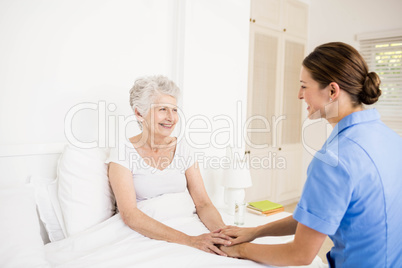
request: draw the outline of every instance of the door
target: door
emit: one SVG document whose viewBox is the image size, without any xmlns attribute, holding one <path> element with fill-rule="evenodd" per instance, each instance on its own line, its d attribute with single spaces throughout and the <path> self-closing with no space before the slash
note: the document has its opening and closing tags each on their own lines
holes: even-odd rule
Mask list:
<svg viewBox="0 0 402 268">
<path fill-rule="evenodd" d="M 296 200 L 300 195 L 302 187 L 302 147 L 301 142 L 302 110 L 302 101 L 298 99 L 297 95 L 300 84 L 299 79 L 300 69 L 305 53 L 305 40 L 295 37 L 290 37 L 285 34 L 252 24 L 250 32 L 251 37 L 250 50 L 249 86 L 248 97 L 248 115 L 246 139 L 246 151 L 250 153 L 250 169 L 254 187 L 246 189 L 246 201 L 253 201 L 267 199 L 277 202 L 284 202 Z"/>
<path fill-rule="evenodd" d="M 305 52 L 305 40 L 294 37 L 284 36 L 283 40 L 284 44 L 284 59 L 282 78 L 283 84 L 281 92 L 282 95 L 281 100 L 281 114 L 284 118 L 280 123 L 280 144 L 278 151 L 276 167 L 274 171 L 276 183 L 275 194 L 275 200 L 278 202 L 284 202 L 296 199 L 300 196 L 302 188 L 302 145 L 301 141 L 302 121 L 302 101 L 298 99 L 298 93 L 300 85 L 300 71 Z"/>
<path fill-rule="evenodd" d="M 272 199 L 274 184 L 272 169 L 272 162 L 271 158 L 277 138 L 277 133 L 272 121 L 275 120 L 279 107 L 277 104 L 277 89 L 280 84 L 278 79 L 279 61 L 279 53 L 280 33 L 252 24 L 250 31 L 250 46 L 249 79 L 248 104 L 248 119 L 246 124 L 247 132 L 245 136 L 246 140 L 246 151 L 250 153 L 250 169 L 254 187 L 252 187 L 246 190 L 246 201 L 254 201 L 264 199 Z"/>
</svg>

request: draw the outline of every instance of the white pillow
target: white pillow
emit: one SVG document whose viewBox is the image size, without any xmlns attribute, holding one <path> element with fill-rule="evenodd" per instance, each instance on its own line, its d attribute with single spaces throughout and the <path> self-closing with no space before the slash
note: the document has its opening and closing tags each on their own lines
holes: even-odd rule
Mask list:
<svg viewBox="0 0 402 268">
<path fill-rule="evenodd" d="M 40 218 L 45 228 L 51 243 L 62 239 L 66 237 L 66 233 L 65 229 L 61 210 L 57 195 L 57 179 L 51 179 L 38 176 L 30 176 L 30 182 L 35 186 L 35 197 L 38 210 Z"/>
<path fill-rule="evenodd" d="M 62 213 L 67 236 L 73 235 L 99 223 L 109 218 L 115 214 L 115 199 L 109 184 L 107 173 L 107 165 L 105 161 L 109 153 L 108 149 L 95 148 L 93 149 L 81 149 L 71 145 L 67 145 L 59 160 L 57 173 L 58 187 L 58 197 Z"/>
<path fill-rule="evenodd" d="M 19 186 L 17 187 L 0 188 L 0 213 L 1 217 L 0 224 L 0 267 L 5 268 L 10 267 L 50 267 L 49 263 L 45 260 L 44 247 L 40 232 L 39 223 L 35 204 L 34 191 L 32 186 Z"/>
</svg>

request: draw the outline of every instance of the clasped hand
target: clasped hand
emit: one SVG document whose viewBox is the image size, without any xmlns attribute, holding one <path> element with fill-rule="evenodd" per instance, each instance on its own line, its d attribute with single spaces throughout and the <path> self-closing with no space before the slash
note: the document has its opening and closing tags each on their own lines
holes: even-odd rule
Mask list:
<svg viewBox="0 0 402 268">
<path fill-rule="evenodd" d="M 223 251 L 219 249 L 219 246 L 222 245 L 227 246 L 231 245 L 231 238 L 223 233 L 220 233 L 221 229 L 218 230 L 210 233 L 206 233 L 198 236 L 194 236 L 190 237 L 190 244 L 191 246 L 202 250 L 210 253 L 214 253 L 223 256 L 228 256 Z"/>
<path fill-rule="evenodd" d="M 231 245 L 234 245 L 246 242 L 250 242 L 256 238 L 256 232 L 253 228 L 249 228 L 233 226 L 227 226 L 219 230 L 221 234 L 231 237 L 230 241 L 232 242 Z"/>
<path fill-rule="evenodd" d="M 222 247 L 220 247 L 220 250 L 223 251 L 226 256 L 232 257 L 236 257 L 236 258 L 240 257 L 239 252 L 241 244 L 241 243 L 253 241 L 256 237 L 256 231 L 252 228 L 242 228 L 234 226 L 227 226 L 222 229 L 218 230 L 220 233 L 225 235 L 231 237 L 230 242 L 231 242 L 230 246 L 226 245 Z"/>
<path fill-rule="evenodd" d="M 246 242 L 250 242 L 256 238 L 256 232 L 251 228 L 242 228 L 234 226 L 227 226 L 213 232 L 191 237 L 191 246 L 202 250 L 210 253 L 214 253 L 223 256 L 238 257 L 238 251 L 239 247 L 235 245 L 237 245 Z"/>
</svg>

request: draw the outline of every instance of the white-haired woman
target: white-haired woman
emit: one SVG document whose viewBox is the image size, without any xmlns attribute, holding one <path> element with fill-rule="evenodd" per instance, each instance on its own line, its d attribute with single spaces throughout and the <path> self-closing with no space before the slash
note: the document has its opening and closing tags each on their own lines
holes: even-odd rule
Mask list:
<svg viewBox="0 0 402 268">
<path fill-rule="evenodd" d="M 120 150 L 112 150 L 108 160 L 109 164 L 108 174 L 111 186 L 114 193 L 119 211 L 124 222 L 132 229 L 150 238 L 187 245 L 212 253 L 226 256 L 216 245 L 230 245 L 229 237 L 214 231 L 225 226 L 219 213 L 213 205 L 208 196 L 197 164 L 190 153 L 191 151 L 184 141 L 179 141 L 171 135 L 179 119 L 177 111 L 177 102 L 180 92 L 175 83 L 163 76 L 151 76 L 138 79 L 130 91 L 130 103 L 142 131 L 139 135 L 130 138 Z M 138 202 L 159 196 L 164 194 L 185 192 L 187 189 L 195 205 L 196 212 L 203 223 L 211 232 L 196 236 L 190 236 L 167 226 L 143 213 L 137 206 Z"/>
</svg>

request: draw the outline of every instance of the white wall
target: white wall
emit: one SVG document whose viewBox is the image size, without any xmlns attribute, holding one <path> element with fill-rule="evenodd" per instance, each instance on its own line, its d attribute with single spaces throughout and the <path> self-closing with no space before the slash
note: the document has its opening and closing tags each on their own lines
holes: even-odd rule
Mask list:
<svg viewBox="0 0 402 268">
<path fill-rule="evenodd" d="M 187 7 L 187 12 L 185 40 L 184 77 L 184 101 L 183 105 L 187 121 L 195 119 L 199 116 L 205 116 L 208 120 L 212 127 L 212 131 L 205 133 L 195 133 L 191 141 L 197 144 L 209 142 L 213 146 L 207 150 L 212 154 L 225 155 L 227 145 L 241 147 L 242 143 L 237 134 L 229 131 L 229 123 L 225 119 L 219 120 L 221 115 L 237 124 L 240 116 L 244 118 L 246 114 L 247 104 L 247 99 L 249 28 L 249 10 L 250 2 L 242 0 L 235 1 L 231 0 L 216 1 L 212 0 L 192 1 Z M 194 124 L 187 127 L 202 125 L 194 121 Z M 241 104 L 242 110 L 237 109 Z M 233 132 L 237 129 L 230 129 Z M 204 120 L 200 119 L 199 123 Z"/>
<path fill-rule="evenodd" d="M 355 39 L 355 35 L 363 33 L 398 29 L 402 28 L 402 21 L 401 17 L 402 5 L 402 1 L 398 0 L 385 0 L 381 1 L 375 0 L 311 0 L 309 19 L 309 41 L 308 50 L 310 51 L 320 44 L 333 41 L 341 41 L 352 45 L 358 48 L 358 43 Z"/>
<path fill-rule="evenodd" d="M 82 142 L 97 142 L 101 140 L 107 145 L 105 141 L 108 131 L 103 130 L 109 127 L 117 128 L 117 114 L 124 118 L 132 113 L 128 101 L 128 92 L 137 76 L 156 74 L 172 75 L 174 47 L 171 33 L 175 27 L 173 14 L 176 0 L 143 0 L 139 1 L 125 0 L 113 1 L 107 0 L 65 1 L 43 0 L 2 0 L 0 4 L 0 168 L 0 181 L 25 181 L 27 175 L 55 176 L 54 171 L 45 170 L 48 165 L 54 169 L 57 158 L 57 154 L 66 142 L 65 129 L 69 129 L 76 139 Z M 95 108 L 79 110 L 72 115 L 70 109 L 84 103 L 90 103 Z M 122 129 L 132 135 L 139 129 L 133 121 Z M 36 152 L 52 154 L 44 157 L 35 156 Z M 65 126 L 65 119 L 70 113 L 71 122 Z M 110 114 L 116 123 L 108 125 Z"/>
<path fill-rule="evenodd" d="M 187 120 L 197 115 L 204 115 L 212 127 L 209 133 L 193 133 L 192 140 L 202 143 L 214 138 L 223 148 L 209 147 L 205 156 L 225 156 L 225 145 L 230 138 L 230 144 L 234 145 L 227 128 L 222 134 L 214 136 L 214 132 L 228 126 L 224 120 L 214 120 L 215 116 L 223 115 L 235 122 L 239 116 L 245 118 L 246 104 L 248 56 L 249 10 L 250 2 L 243 0 L 194 0 L 190 1 L 174 0 L 89 0 L 85 1 L 23 0 L 19 1 L 3 0 L 0 4 L 0 79 L 0 170 L 4 170 L 1 177 L 25 180 L 25 175 L 40 172 L 39 166 L 47 164 L 34 156 L 14 157 L 2 157 L 10 152 L 20 155 L 30 151 L 59 150 L 53 144 L 66 143 L 65 120 L 70 118 L 72 122 L 68 127 L 79 141 L 87 143 L 106 139 L 106 147 L 110 141 L 108 131 L 103 135 L 102 117 L 106 119 L 105 128 L 119 128 L 117 115 L 127 116 L 132 113 L 128 102 L 128 92 L 137 76 L 156 74 L 164 74 L 175 80 L 183 90 L 183 107 Z M 207 186 L 212 193 L 220 175 L 206 172 L 205 177 Z M 139 130 L 133 121 L 128 127 L 129 137 Z M 90 102 L 86 109 L 71 114 L 71 109 Z M 242 109 L 238 111 L 237 100 L 241 103 Z M 197 128 L 197 121 L 189 127 Z M 52 157 L 53 168 L 56 159 Z M 54 173 L 42 173 L 48 176 Z"/>
<path fill-rule="evenodd" d="M 0 145 L 9 144 L 56 143 L 66 141 L 64 133 L 64 119 L 70 108 L 79 103 L 86 102 L 98 103 L 101 99 L 117 105 L 117 113 L 126 115 L 131 113 L 128 103 L 128 92 L 136 77 L 149 74 L 160 74 L 170 75 L 172 66 L 171 49 L 172 16 L 168 5 L 175 1 L 88 0 L 57 1 L 49 0 L 21 1 L 5 0 L 0 2 L 0 33 L 2 37 L 0 44 Z M 75 134 L 80 138 L 90 141 L 97 138 L 97 110 L 87 110 L 76 114 L 73 124 Z"/>
<path fill-rule="evenodd" d="M 328 42 L 339 41 L 347 43 L 359 49 L 359 45 L 355 38 L 357 34 L 398 29 L 402 29 L 402 21 L 401 17 L 402 5 L 402 1 L 398 0 L 386 0 L 382 1 L 374 0 L 310 0 L 309 19 L 309 32 L 307 53 L 309 53 L 318 45 Z M 305 146 L 312 152 L 320 149 L 332 129 L 324 120 L 318 121 L 305 120 L 305 124 L 309 126 L 304 129 L 305 135 Z M 312 157 L 312 154 L 305 152 L 303 161 L 305 170 Z"/>
<path fill-rule="evenodd" d="M 200 0 L 198 1 L 187 1 L 186 12 L 185 46 L 183 75 L 184 99 L 183 104 L 186 120 L 187 141 L 197 148 L 201 154 L 198 161 L 203 169 L 203 176 L 208 192 L 215 197 L 215 203 L 222 202 L 223 187 L 219 186 L 222 178 L 222 162 L 226 155 L 226 147 L 231 145 L 244 153 L 244 144 L 242 144 L 242 131 L 246 116 L 247 104 L 248 60 L 250 1 L 242 0 Z"/>
</svg>

